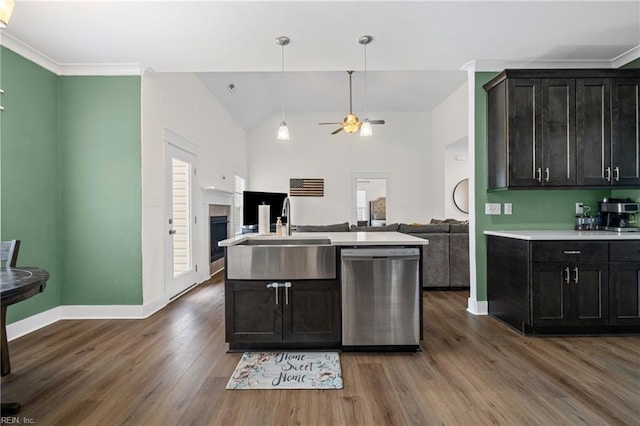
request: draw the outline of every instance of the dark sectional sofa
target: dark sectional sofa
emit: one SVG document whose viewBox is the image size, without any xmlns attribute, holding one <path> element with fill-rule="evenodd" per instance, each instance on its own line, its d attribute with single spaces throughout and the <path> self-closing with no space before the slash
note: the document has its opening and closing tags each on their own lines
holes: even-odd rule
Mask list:
<svg viewBox="0 0 640 426">
<path fill-rule="evenodd" d="M 437 288 L 441 289 L 456 288 L 469 288 L 469 239 L 468 224 L 451 219 L 443 220 L 434 220 L 429 224 L 392 224 L 374 227 L 351 225 L 347 222 L 328 225 L 302 225 L 294 226 L 294 230 L 298 232 L 355 232 L 359 231 L 376 232 L 395 231 L 411 235 L 429 240 L 429 244 L 424 248 L 423 265 L 423 284 L 425 288 Z"/>
</svg>

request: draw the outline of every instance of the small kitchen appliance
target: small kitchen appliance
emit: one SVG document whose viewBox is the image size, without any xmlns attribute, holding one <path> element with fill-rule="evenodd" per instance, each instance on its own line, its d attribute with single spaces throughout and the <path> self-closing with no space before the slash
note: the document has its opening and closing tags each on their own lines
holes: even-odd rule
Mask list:
<svg viewBox="0 0 640 426">
<path fill-rule="evenodd" d="M 640 214 L 640 203 L 634 202 L 629 198 L 622 199 L 620 198 L 604 198 L 602 202 L 598 202 L 598 229 L 601 230 L 619 232 L 635 232 L 640 231 L 637 220 L 637 218 Z"/>
</svg>

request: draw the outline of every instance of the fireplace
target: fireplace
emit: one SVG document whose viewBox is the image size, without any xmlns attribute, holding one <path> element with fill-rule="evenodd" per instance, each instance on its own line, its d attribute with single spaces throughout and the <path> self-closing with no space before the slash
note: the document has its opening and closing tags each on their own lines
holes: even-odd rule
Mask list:
<svg viewBox="0 0 640 426">
<path fill-rule="evenodd" d="M 218 242 L 228 238 L 227 230 L 229 221 L 227 216 L 210 216 L 210 245 L 211 249 L 210 256 L 210 264 L 215 261 L 224 257 L 224 248 L 218 246 Z"/>
</svg>

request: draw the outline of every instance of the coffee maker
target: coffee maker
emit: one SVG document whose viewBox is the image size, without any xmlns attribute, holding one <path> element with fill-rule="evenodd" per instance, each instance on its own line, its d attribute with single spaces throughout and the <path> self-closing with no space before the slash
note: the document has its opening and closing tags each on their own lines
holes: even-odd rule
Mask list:
<svg viewBox="0 0 640 426">
<path fill-rule="evenodd" d="M 602 202 L 598 202 L 599 210 L 597 214 L 598 229 L 601 230 L 619 232 L 635 232 L 640 231 L 636 217 L 640 214 L 640 204 L 632 201 L 630 198 L 623 199 L 619 198 L 604 198 Z"/>
</svg>

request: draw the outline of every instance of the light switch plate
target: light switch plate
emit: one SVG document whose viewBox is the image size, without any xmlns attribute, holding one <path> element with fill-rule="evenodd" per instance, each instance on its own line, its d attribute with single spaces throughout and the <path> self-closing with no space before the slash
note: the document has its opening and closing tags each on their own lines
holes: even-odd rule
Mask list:
<svg viewBox="0 0 640 426">
<path fill-rule="evenodd" d="M 504 203 L 504 214 L 507 215 L 511 215 L 512 213 L 512 203 Z"/>
<path fill-rule="evenodd" d="M 501 213 L 501 204 L 499 203 L 485 203 L 485 214 L 488 215 L 500 215 Z"/>
</svg>

